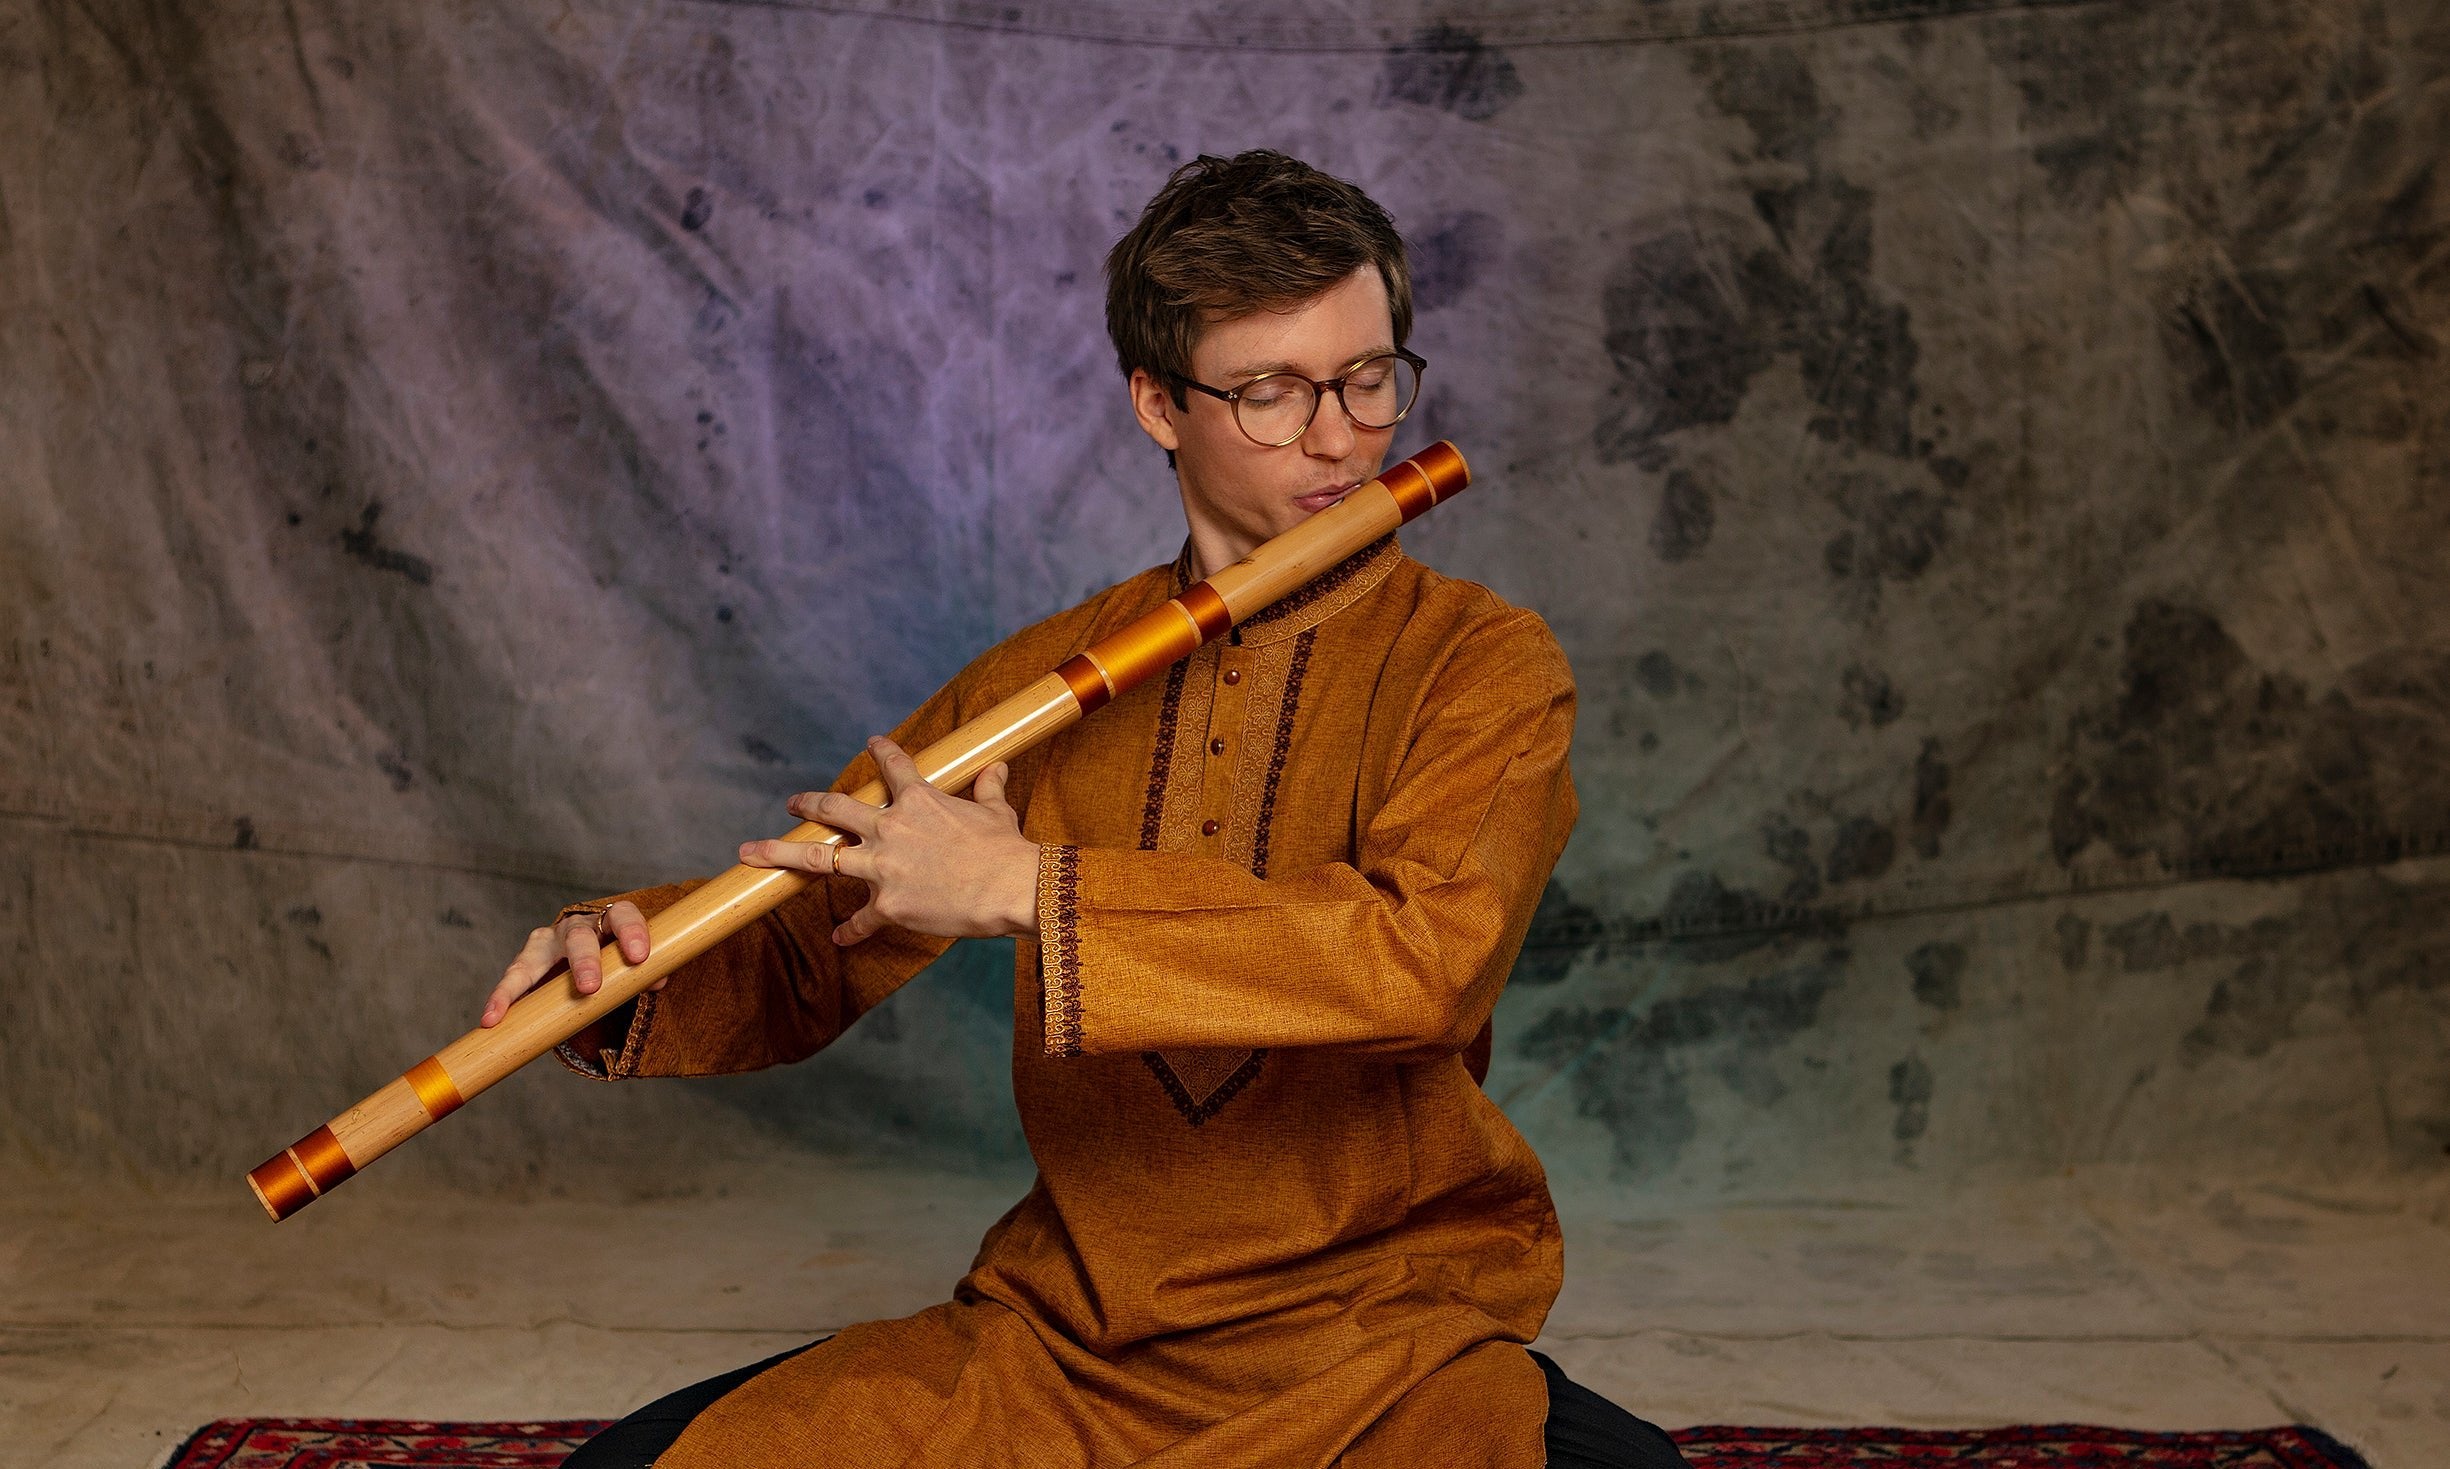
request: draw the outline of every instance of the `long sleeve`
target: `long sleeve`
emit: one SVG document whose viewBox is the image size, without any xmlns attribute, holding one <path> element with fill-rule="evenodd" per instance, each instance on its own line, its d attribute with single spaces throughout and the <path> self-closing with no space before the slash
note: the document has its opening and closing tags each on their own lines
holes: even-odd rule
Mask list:
<svg viewBox="0 0 2450 1469">
<path fill-rule="evenodd" d="M 558 1049 L 568 1067 L 596 1079 L 738 1073 L 802 1059 L 831 1043 L 852 1023 L 949 948 L 952 942 L 891 927 L 846 950 L 831 942 L 832 929 L 866 903 L 867 886 L 849 878 L 822 878 L 672 974 L 665 990 L 643 994 Z M 958 726 L 968 673 L 942 689 L 892 733 L 897 743 L 915 751 Z M 649 918 L 700 884 L 694 880 L 615 895 L 635 902 Z M 875 763 L 864 751 L 835 779 L 832 790 L 853 791 L 876 777 Z"/>
<path fill-rule="evenodd" d="M 1433 677 L 1400 745 L 1383 800 L 1363 812 L 1352 859 L 1265 880 L 1227 859 L 1191 854 L 1049 845 L 1040 870 L 1040 960 L 1048 1054 L 1057 1056 L 1174 1049 L 1336 1046 L 1407 1058 L 1463 1051 L 1489 1017 L 1577 811 L 1567 763 L 1575 703 L 1570 668 L 1539 618 L 1517 611 L 1465 631 Z"/>
<path fill-rule="evenodd" d="M 951 941 L 890 927 L 845 950 L 831 942 L 832 929 L 867 903 L 868 887 L 852 878 L 823 878 L 675 972 L 664 990 L 643 994 L 558 1049 L 565 1066 L 595 1079 L 726 1074 L 796 1061 L 821 1049 L 951 946 Z M 1104 623 L 1129 619 L 1166 585 L 1160 568 L 1019 631 L 981 654 L 890 733 L 897 743 L 915 754 L 1086 646 Z M 1032 750 L 1014 759 L 1006 798 L 1026 813 L 1043 755 Z M 697 886 L 694 880 L 617 895 L 634 900 L 649 917 Z M 863 752 L 833 781 L 832 790 L 856 790 L 877 776 L 874 760 Z"/>
</svg>

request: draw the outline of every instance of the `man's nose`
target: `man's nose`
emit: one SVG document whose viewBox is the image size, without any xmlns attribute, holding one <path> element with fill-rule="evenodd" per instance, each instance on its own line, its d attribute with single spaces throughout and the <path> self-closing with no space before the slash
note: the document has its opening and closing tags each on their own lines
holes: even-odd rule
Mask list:
<svg viewBox="0 0 2450 1469">
<path fill-rule="evenodd" d="M 1305 452 L 1316 457 L 1335 459 L 1344 457 L 1352 451 L 1357 437 L 1357 429 L 1347 413 L 1340 393 L 1327 393 L 1322 395 L 1310 424 L 1305 431 L 1302 442 Z"/>
</svg>

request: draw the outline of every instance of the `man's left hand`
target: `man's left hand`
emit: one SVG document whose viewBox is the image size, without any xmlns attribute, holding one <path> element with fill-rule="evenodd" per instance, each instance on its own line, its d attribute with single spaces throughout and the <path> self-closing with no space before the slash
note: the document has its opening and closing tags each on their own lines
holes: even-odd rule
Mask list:
<svg viewBox="0 0 2450 1469">
<path fill-rule="evenodd" d="M 1039 846 L 1021 835 L 1018 815 L 1004 797 L 1010 768 L 1000 761 L 978 774 L 970 800 L 947 794 L 928 784 L 909 755 L 890 740 L 878 735 L 868 743 L 890 792 L 890 804 L 880 809 L 838 792 L 803 792 L 786 803 L 791 815 L 828 824 L 857 838 L 827 853 L 817 844 L 770 840 L 743 843 L 738 859 L 749 866 L 792 869 L 822 875 L 835 871 L 869 884 L 869 902 L 832 932 L 837 945 L 854 945 L 889 925 L 944 938 L 1034 935 Z"/>
</svg>

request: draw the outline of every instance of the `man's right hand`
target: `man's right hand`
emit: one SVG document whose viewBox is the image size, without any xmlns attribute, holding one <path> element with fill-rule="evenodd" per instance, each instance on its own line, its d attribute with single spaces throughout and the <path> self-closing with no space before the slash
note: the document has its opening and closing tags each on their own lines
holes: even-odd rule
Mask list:
<svg viewBox="0 0 2450 1469">
<path fill-rule="evenodd" d="M 592 917 L 575 913 L 554 924 L 534 930 L 487 999 L 479 1023 L 484 1029 L 496 1025 L 519 997 L 565 966 L 573 977 L 575 990 L 584 995 L 596 993 L 602 982 L 599 935 Z M 634 904 L 625 900 L 611 904 L 604 920 L 627 963 L 634 965 L 648 957 L 651 942 L 644 917 Z M 646 988 L 659 991 L 667 980 L 659 977 Z"/>
</svg>

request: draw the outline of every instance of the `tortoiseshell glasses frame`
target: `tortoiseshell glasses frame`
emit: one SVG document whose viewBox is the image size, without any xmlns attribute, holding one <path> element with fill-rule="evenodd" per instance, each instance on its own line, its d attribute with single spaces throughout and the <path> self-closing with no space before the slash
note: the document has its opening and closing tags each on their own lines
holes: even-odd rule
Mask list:
<svg viewBox="0 0 2450 1469">
<path fill-rule="evenodd" d="M 1385 430 L 1402 421 L 1416 400 L 1426 359 L 1401 348 L 1359 358 L 1334 379 L 1313 380 L 1292 372 L 1268 373 L 1229 390 L 1185 379 L 1183 385 L 1228 403 L 1244 436 L 1265 448 L 1294 444 L 1307 433 L 1325 396 L 1333 392 L 1351 423 L 1366 430 Z M 1364 411 L 1356 411 L 1347 385 L 1363 396 Z M 1301 394 L 1309 395 L 1306 408 L 1302 407 Z"/>
</svg>

